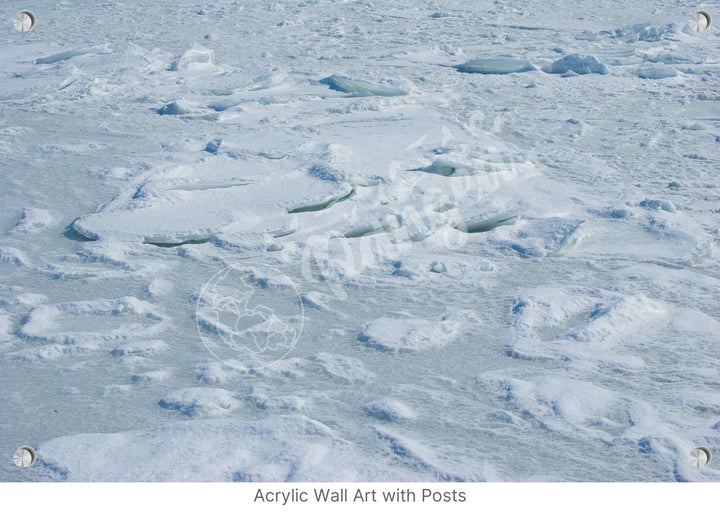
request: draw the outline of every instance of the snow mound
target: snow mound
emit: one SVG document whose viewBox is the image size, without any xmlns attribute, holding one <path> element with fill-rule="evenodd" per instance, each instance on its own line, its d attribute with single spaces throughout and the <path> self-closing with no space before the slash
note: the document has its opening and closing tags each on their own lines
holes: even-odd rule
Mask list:
<svg viewBox="0 0 720 517">
<path fill-rule="evenodd" d="M 85 434 L 62 437 L 44 443 L 37 447 L 38 458 L 36 468 L 42 469 L 51 478 L 69 481 L 247 481 L 255 482 L 348 481 L 419 480 L 430 476 L 409 475 L 389 462 L 370 458 L 349 443 L 337 438 L 326 425 L 302 416 L 278 416 L 250 422 L 233 419 L 224 419 L 180 422 L 147 431 L 134 431 L 111 434 Z M 93 461 L 87 461 L 77 450 L 93 450 Z"/>
<path fill-rule="evenodd" d="M 529 380 L 507 377 L 493 371 L 484 378 L 506 403 L 506 407 L 511 413 L 516 412 L 514 418 L 527 420 L 529 418 L 539 421 L 541 425 L 553 431 L 568 434 L 587 433 L 598 438 L 610 439 L 612 435 L 607 431 L 618 432 L 629 427 L 631 423 L 625 418 L 626 404 L 611 391 L 592 383 L 565 377 L 561 379 L 553 376 L 542 377 Z"/>
<path fill-rule="evenodd" d="M 132 297 L 125 297 L 115 300 L 97 300 L 40 305 L 32 309 L 25 317 L 22 325 L 18 331 L 18 335 L 26 339 L 49 342 L 76 344 L 101 343 L 147 337 L 154 335 L 165 327 L 165 317 L 151 304 Z M 106 315 L 117 319 L 112 328 L 99 328 L 93 320 L 106 321 Z M 70 326 L 69 330 L 62 329 Z"/>
<path fill-rule="evenodd" d="M 147 383 L 157 383 L 162 382 L 170 378 L 171 376 L 170 372 L 163 370 L 157 370 L 136 374 L 131 375 L 131 381 L 136 384 Z"/>
<path fill-rule="evenodd" d="M 19 266 L 28 266 L 31 264 L 29 260 L 22 251 L 16 248 L 7 246 L 2 246 L 4 247 L 0 247 L 0 263 L 13 264 Z"/>
<path fill-rule="evenodd" d="M 247 373 L 248 369 L 245 365 L 238 361 L 229 359 L 221 362 L 215 362 L 197 365 L 193 367 L 193 371 L 197 377 L 199 381 L 208 384 L 221 384 L 243 373 Z"/>
<path fill-rule="evenodd" d="M 301 294 L 301 300 L 304 306 L 317 310 L 322 311 L 332 311 L 328 304 L 328 296 L 322 293 L 315 291 L 311 292 Z"/>
<path fill-rule="evenodd" d="M 621 39 L 627 43 L 633 43 L 638 41 L 653 42 L 659 41 L 666 38 L 671 35 L 676 34 L 679 30 L 679 26 L 673 23 L 662 26 L 653 25 L 651 22 L 642 22 L 614 30 L 615 36 Z"/>
<path fill-rule="evenodd" d="M 514 340 L 508 347 L 508 354 L 517 358 L 534 359 L 584 360 L 594 363 L 598 361 L 633 368 L 642 367 L 644 363 L 637 358 L 626 353 L 619 354 L 613 351 L 622 345 L 635 342 L 666 323 L 668 313 L 663 305 L 644 296 L 627 296 L 596 289 L 547 287 L 535 289 L 517 298 L 511 312 Z"/>
<path fill-rule="evenodd" d="M 659 64 L 661 65 L 646 66 L 636 69 L 634 73 L 640 78 L 645 79 L 662 79 L 676 77 L 678 74 L 677 70 L 669 66 Z"/>
<path fill-rule="evenodd" d="M 102 390 L 102 396 L 110 396 L 114 395 L 127 393 L 131 392 L 133 386 L 127 385 L 114 384 L 112 385 L 104 386 Z"/>
<path fill-rule="evenodd" d="M 406 91 L 395 87 L 367 82 L 353 79 L 344 76 L 332 75 L 322 79 L 321 78 L 320 83 L 326 85 L 333 90 L 350 94 L 353 96 L 377 96 L 392 97 L 406 95 Z"/>
<path fill-rule="evenodd" d="M 661 210 L 667 212 L 675 212 L 676 208 L 672 202 L 666 200 L 658 199 L 645 199 L 638 204 L 638 206 L 654 210 Z"/>
<path fill-rule="evenodd" d="M 408 420 L 413 420 L 417 417 L 415 411 L 400 401 L 391 399 L 383 399 L 366 404 L 363 409 L 367 415 L 378 419 L 393 422 Z"/>
<path fill-rule="evenodd" d="M 140 341 L 127 343 L 116 347 L 111 351 L 111 355 L 120 357 L 125 356 L 145 356 L 162 354 L 170 349 L 169 345 L 163 341 L 159 340 L 151 340 L 147 341 Z"/>
<path fill-rule="evenodd" d="M 25 234 L 34 233 L 41 230 L 41 229 L 54 223 L 55 219 L 51 212 L 47 210 L 34 208 L 27 208 L 22 211 L 21 219 L 11 231 L 12 233 Z"/>
<path fill-rule="evenodd" d="M 87 354 L 96 352 L 100 349 L 100 345 L 93 343 L 87 344 L 70 344 L 66 345 L 58 344 L 53 344 L 35 347 L 30 347 L 14 352 L 7 353 L 6 357 L 13 359 L 24 361 L 50 361 L 69 356 L 73 356 Z"/>
<path fill-rule="evenodd" d="M 458 71 L 468 73 L 493 74 L 504 74 L 525 72 L 535 70 L 535 68 L 529 61 L 521 59 L 505 58 L 482 58 L 468 61 L 463 64 L 454 66 Z"/>
<path fill-rule="evenodd" d="M 163 115 L 189 115 L 201 112 L 201 109 L 198 105 L 185 99 L 178 99 L 167 104 L 157 110 L 158 114 Z"/>
<path fill-rule="evenodd" d="M 11 331 L 11 327 L 12 325 L 10 315 L 0 312 L 0 343 L 7 342 L 12 338 Z"/>
<path fill-rule="evenodd" d="M 566 252 L 576 244 L 582 237 L 582 226 L 585 220 L 558 217 L 538 218 L 521 218 L 517 220 L 513 219 L 514 213 L 501 215 L 488 221 L 477 221 L 466 223 L 479 225 L 481 229 L 490 225 L 495 230 L 490 234 L 489 241 L 497 246 L 514 252 L 525 258 L 542 257 L 560 255 Z"/>
<path fill-rule="evenodd" d="M 310 397 L 298 395 L 291 395 L 277 396 L 270 394 L 267 390 L 253 386 L 252 392 L 248 397 L 259 409 L 268 410 L 299 411 L 306 410 L 311 404 Z"/>
<path fill-rule="evenodd" d="M 383 317 L 377 319 L 367 324 L 360 334 L 359 339 L 369 347 L 387 351 L 423 351 L 445 347 L 456 338 L 462 327 L 462 322 L 455 317 L 447 315 L 439 321 L 420 319 L 402 319 Z"/>
<path fill-rule="evenodd" d="M 347 382 L 367 382 L 375 375 L 366 369 L 361 361 L 358 359 L 337 354 L 323 352 L 315 355 L 311 359 L 316 362 L 324 373 L 336 380 Z"/>
<path fill-rule="evenodd" d="M 399 460 L 419 470 L 437 481 L 449 482 L 472 481 L 486 481 L 485 471 L 487 466 L 480 469 L 465 463 L 458 464 L 452 460 L 438 457 L 433 448 L 413 438 L 400 434 L 393 430 L 383 426 L 375 426 L 374 431 L 376 436 L 389 450 Z"/>
<path fill-rule="evenodd" d="M 161 399 L 158 404 L 163 408 L 177 411 L 182 414 L 194 418 L 203 418 L 223 416 L 229 413 L 238 406 L 238 402 L 233 393 L 223 389 L 217 388 L 188 388 L 179 390 L 173 392 Z"/>
<path fill-rule="evenodd" d="M 608 68 L 602 63 L 598 61 L 595 57 L 590 55 L 570 54 L 554 62 L 550 65 L 543 68 L 543 71 L 553 74 L 564 74 L 568 72 L 573 72 L 581 75 L 593 73 L 602 74 L 608 74 Z"/>
<path fill-rule="evenodd" d="M 146 285 L 145 289 L 148 294 L 152 297 L 160 297 L 168 295 L 172 290 L 173 286 L 171 282 L 165 279 L 159 278 L 155 278 Z"/>
</svg>

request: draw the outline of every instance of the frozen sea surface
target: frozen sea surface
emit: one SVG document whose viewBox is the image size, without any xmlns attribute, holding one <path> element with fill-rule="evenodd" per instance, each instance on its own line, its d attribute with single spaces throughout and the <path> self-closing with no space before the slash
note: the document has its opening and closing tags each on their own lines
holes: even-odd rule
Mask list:
<svg viewBox="0 0 720 517">
<path fill-rule="evenodd" d="M 692 2 L 561 2 L 551 11 L 541 2 L 261 1 L 91 3 L 36 1 L 32 8 L 39 22 L 30 33 L 14 32 L 9 13 L 0 30 L 0 297 L 0 451 L 6 459 L 22 444 L 37 448 L 38 462 L 26 470 L 0 461 L 0 481 L 94 480 L 206 480 L 210 481 L 411 480 L 720 481 L 718 462 L 698 470 L 688 460 L 695 445 L 720 451 L 720 68 L 718 28 L 695 35 L 685 23 L 697 6 Z"/>
</svg>

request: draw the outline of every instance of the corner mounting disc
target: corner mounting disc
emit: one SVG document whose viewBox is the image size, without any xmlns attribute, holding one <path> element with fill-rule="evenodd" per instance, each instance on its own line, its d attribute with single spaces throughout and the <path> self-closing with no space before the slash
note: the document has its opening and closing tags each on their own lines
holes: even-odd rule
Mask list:
<svg viewBox="0 0 720 517">
<path fill-rule="evenodd" d="M 27 10 L 22 10 L 14 17 L 13 24 L 16 30 L 23 32 L 29 31 L 35 26 L 36 22 L 36 17 L 31 11 Z"/>
<path fill-rule="evenodd" d="M 709 28 L 711 24 L 711 15 L 706 11 L 701 10 L 697 11 L 690 17 L 689 24 L 692 30 L 696 32 L 702 32 Z"/>
<path fill-rule="evenodd" d="M 712 458 L 711 451 L 706 447 L 697 447 L 691 451 L 690 456 L 692 464 L 697 467 L 703 467 L 709 464 Z"/>
<path fill-rule="evenodd" d="M 16 450 L 13 456 L 13 461 L 16 466 L 24 468 L 33 465 L 36 459 L 36 454 L 32 447 L 27 446 L 23 446 Z"/>
</svg>

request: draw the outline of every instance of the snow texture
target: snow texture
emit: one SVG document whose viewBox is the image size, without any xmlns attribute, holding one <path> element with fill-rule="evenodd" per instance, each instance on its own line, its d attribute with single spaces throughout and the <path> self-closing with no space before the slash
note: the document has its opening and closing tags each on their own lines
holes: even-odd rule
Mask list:
<svg viewBox="0 0 720 517">
<path fill-rule="evenodd" d="M 693 32 L 687 22 L 696 6 L 685 2 L 520 2 L 356 2 L 321 0 L 188 2 L 167 0 L 93 3 L 36 1 L 37 25 L 32 31 L 0 30 L 0 442 L 37 448 L 38 461 L 30 470 L 0 461 L 0 481 L 720 481 L 719 464 L 693 468 L 687 456 L 696 445 L 720 451 L 720 296 L 719 188 L 720 152 L 720 29 Z"/>
</svg>

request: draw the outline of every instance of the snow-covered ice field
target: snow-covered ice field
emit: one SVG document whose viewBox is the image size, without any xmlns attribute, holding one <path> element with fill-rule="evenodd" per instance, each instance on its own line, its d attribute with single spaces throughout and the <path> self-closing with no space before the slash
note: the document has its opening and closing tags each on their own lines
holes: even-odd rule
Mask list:
<svg viewBox="0 0 720 517">
<path fill-rule="evenodd" d="M 696 445 L 720 452 L 720 35 L 716 24 L 698 35 L 686 23 L 697 8 L 720 16 L 720 2 L 642 0 L 638 2 L 351 1 L 311 0 L 63 2 L 36 0 L 31 5 L 5 1 L 0 8 L 0 453 L 0 480 L 413 481 L 417 480 L 720 481 L 720 461 L 696 469 L 688 457 Z M 16 468 L 10 458 L 20 445 L 35 446 L 39 460 L 29 469 Z M 26 34 L 13 30 L 12 17 L 24 7 L 37 15 L 37 26 Z"/>
</svg>

